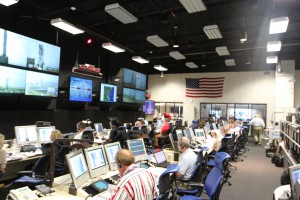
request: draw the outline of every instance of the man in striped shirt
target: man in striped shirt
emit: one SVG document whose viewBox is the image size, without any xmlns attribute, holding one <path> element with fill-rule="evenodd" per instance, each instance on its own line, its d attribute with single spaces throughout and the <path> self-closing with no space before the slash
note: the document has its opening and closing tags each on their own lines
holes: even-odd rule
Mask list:
<svg viewBox="0 0 300 200">
<path fill-rule="evenodd" d="M 148 170 L 143 168 L 139 168 L 133 164 L 135 160 L 132 152 L 126 149 L 122 149 L 115 155 L 115 163 L 116 161 L 118 171 L 121 173 L 121 177 L 118 181 L 116 188 L 112 195 L 111 200 L 153 200 L 156 195 L 155 183 L 154 176 Z"/>
</svg>

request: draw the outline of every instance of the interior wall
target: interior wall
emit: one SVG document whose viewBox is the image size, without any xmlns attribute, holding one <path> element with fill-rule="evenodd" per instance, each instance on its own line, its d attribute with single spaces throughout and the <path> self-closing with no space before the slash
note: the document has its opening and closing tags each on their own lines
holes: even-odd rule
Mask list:
<svg viewBox="0 0 300 200">
<path fill-rule="evenodd" d="M 200 102 L 225 103 L 244 103 L 267 104 L 267 114 L 266 118 L 267 122 L 267 126 L 272 126 L 271 122 L 275 107 L 275 74 L 274 71 L 265 75 L 264 72 L 232 72 L 216 73 L 174 74 L 169 74 L 165 73 L 163 78 L 158 75 L 149 75 L 148 80 L 148 88 L 151 93 L 151 99 L 156 101 L 167 102 L 183 102 L 184 106 L 183 110 L 184 110 L 183 116 L 190 124 L 193 119 L 200 117 Z M 221 76 L 226 78 L 225 79 L 223 90 L 223 97 L 219 98 L 189 98 L 185 97 L 185 78 L 219 77 Z"/>
</svg>

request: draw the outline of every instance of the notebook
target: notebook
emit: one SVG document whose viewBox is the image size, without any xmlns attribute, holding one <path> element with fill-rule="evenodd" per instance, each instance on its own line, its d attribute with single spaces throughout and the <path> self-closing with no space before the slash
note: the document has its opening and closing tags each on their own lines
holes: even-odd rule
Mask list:
<svg viewBox="0 0 300 200">
<path fill-rule="evenodd" d="M 155 161 L 156 159 L 157 166 L 166 168 L 168 167 L 170 163 L 167 162 L 167 159 L 163 151 L 159 151 L 159 152 L 154 153 Z"/>
</svg>

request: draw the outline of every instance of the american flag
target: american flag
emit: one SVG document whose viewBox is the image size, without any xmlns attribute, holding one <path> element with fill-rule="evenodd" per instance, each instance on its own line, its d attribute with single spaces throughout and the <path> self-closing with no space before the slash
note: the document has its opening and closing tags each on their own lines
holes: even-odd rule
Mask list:
<svg viewBox="0 0 300 200">
<path fill-rule="evenodd" d="M 215 98 L 222 97 L 223 89 L 223 88 L 225 77 L 216 77 L 214 78 L 186 78 L 186 97 L 195 98 Z"/>
</svg>

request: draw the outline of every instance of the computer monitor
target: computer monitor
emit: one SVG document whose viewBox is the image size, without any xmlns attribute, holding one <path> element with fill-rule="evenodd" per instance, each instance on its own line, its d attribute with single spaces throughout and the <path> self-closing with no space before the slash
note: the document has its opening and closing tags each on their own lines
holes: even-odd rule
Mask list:
<svg viewBox="0 0 300 200">
<path fill-rule="evenodd" d="M 135 162 L 147 160 L 148 158 L 143 138 L 141 138 L 137 139 L 127 140 L 128 149 L 132 152 L 135 158 Z"/>
<path fill-rule="evenodd" d="M 157 121 L 157 127 L 161 127 L 162 125 L 162 121 L 163 120 L 159 119 Z"/>
<path fill-rule="evenodd" d="M 201 137 L 199 138 L 204 137 L 205 139 L 205 133 L 203 129 L 194 129 L 195 135 L 197 137 Z"/>
<path fill-rule="evenodd" d="M 203 128 L 205 132 L 205 134 L 208 134 L 211 129 L 210 126 L 211 125 L 207 122 Z"/>
<path fill-rule="evenodd" d="M 212 125 L 213 130 L 218 130 L 217 125 L 216 127 L 216 123 L 212 123 L 211 125 Z"/>
<path fill-rule="evenodd" d="M 170 133 L 169 136 L 170 142 L 172 146 L 172 148 L 175 152 L 179 152 L 178 145 L 178 141 L 174 141 L 173 135 Z"/>
<path fill-rule="evenodd" d="M 84 149 L 84 151 L 87 163 L 89 173 L 91 178 L 95 178 L 107 173 L 109 171 L 109 167 L 108 163 L 106 159 L 104 147 L 101 145 L 97 145 L 99 146 L 96 146 Z"/>
<path fill-rule="evenodd" d="M 38 141 L 39 144 L 42 144 L 47 143 L 52 141 L 50 139 L 51 133 L 54 129 L 55 131 L 55 126 L 49 126 L 45 127 L 37 127 Z"/>
<path fill-rule="evenodd" d="M 103 127 L 102 123 L 94 123 L 94 127 L 97 134 L 103 133 Z"/>
<path fill-rule="evenodd" d="M 104 83 L 100 83 L 100 101 L 103 102 L 117 102 L 117 85 L 110 84 Z"/>
<path fill-rule="evenodd" d="M 115 161 L 115 156 L 117 152 L 121 149 L 121 147 L 119 142 L 115 142 L 113 143 L 105 144 L 104 147 L 105 147 L 105 151 L 109 165 L 111 171 L 113 171 L 117 169 L 117 167 Z"/>
<path fill-rule="evenodd" d="M 187 130 L 189 130 L 189 133 L 191 138 L 189 139 L 194 139 L 195 135 L 194 133 L 194 129 L 191 127 Z"/>
<path fill-rule="evenodd" d="M 75 151 L 74 151 L 66 155 L 66 159 L 71 176 L 72 180 L 73 180 L 74 186 L 76 189 L 80 187 L 88 181 L 90 180 L 90 177 L 87 166 L 82 149 L 80 149 Z"/>
<path fill-rule="evenodd" d="M 293 189 L 295 184 L 297 180 L 300 180 L 300 164 L 298 164 L 296 165 L 291 166 L 287 169 L 289 170 L 290 180 L 291 188 Z"/>
<path fill-rule="evenodd" d="M 38 138 L 36 128 L 38 127 L 35 125 L 28 125 L 26 126 L 16 126 L 14 127 L 15 131 L 15 135 L 17 142 L 18 145 L 35 144 L 38 142 Z"/>
<path fill-rule="evenodd" d="M 183 136 L 183 132 L 182 129 L 176 129 L 175 131 L 179 142 L 180 138 L 184 137 Z"/>
<path fill-rule="evenodd" d="M 191 141 L 192 137 L 193 136 L 191 136 L 189 128 L 183 130 L 184 136 L 190 139 Z"/>
</svg>

